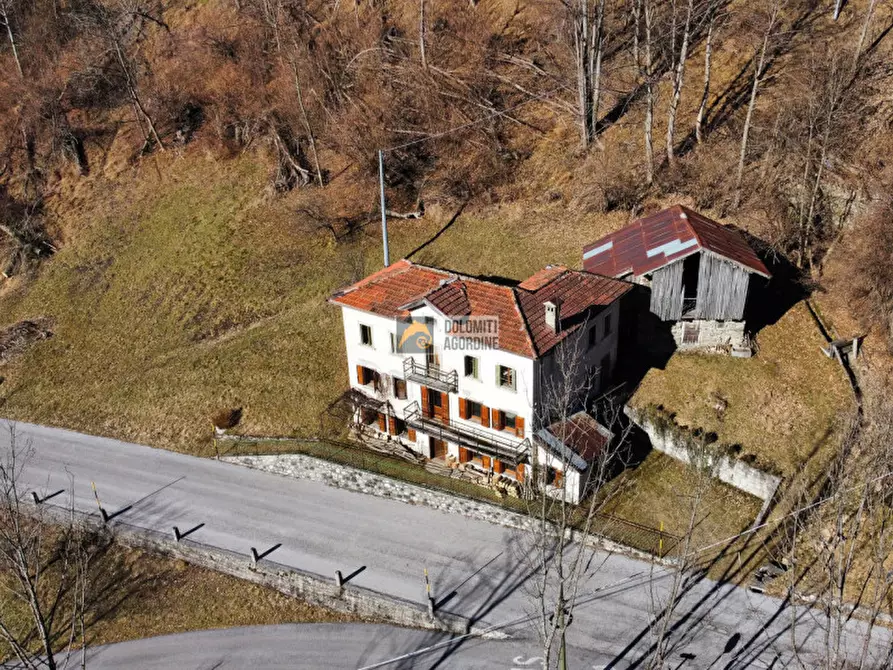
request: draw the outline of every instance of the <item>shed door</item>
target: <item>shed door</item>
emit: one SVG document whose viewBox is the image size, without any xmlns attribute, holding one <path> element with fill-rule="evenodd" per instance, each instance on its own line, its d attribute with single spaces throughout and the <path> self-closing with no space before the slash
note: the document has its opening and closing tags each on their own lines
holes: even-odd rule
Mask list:
<svg viewBox="0 0 893 670">
<path fill-rule="evenodd" d="M 699 324 L 695 323 L 687 323 L 684 325 L 683 338 L 683 344 L 697 344 L 699 340 Z"/>
</svg>

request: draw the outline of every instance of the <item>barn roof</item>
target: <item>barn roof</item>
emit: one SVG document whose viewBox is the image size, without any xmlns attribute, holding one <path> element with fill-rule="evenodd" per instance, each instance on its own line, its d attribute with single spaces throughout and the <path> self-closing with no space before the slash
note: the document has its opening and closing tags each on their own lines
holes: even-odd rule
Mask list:
<svg viewBox="0 0 893 670">
<path fill-rule="evenodd" d="M 723 225 L 681 205 L 674 206 L 637 220 L 625 227 L 584 247 L 583 264 L 587 271 L 615 277 L 621 277 L 630 274 L 641 276 L 680 259 L 703 250 L 709 251 L 742 267 L 749 272 L 769 278 L 771 274 L 738 230 Z"/>
<path fill-rule="evenodd" d="M 499 318 L 499 345 L 501 349 L 531 358 L 544 355 L 563 339 L 583 325 L 587 309 L 608 306 L 632 288 L 630 283 L 560 266 L 549 266 L 520 283 L 501 283 L 416 264 L 404 259 L 389 266 L 352 285 L 338 291 L 330 297 L 329 302 L 392 318 L 408 318 L 412 310 L 426 303 L 448 317 L 475 316 L 495 316 Z M 557 332 L 546 325 L 544 303 L 548 301 L 560 303 L 560 326 Z"/>
</svg>

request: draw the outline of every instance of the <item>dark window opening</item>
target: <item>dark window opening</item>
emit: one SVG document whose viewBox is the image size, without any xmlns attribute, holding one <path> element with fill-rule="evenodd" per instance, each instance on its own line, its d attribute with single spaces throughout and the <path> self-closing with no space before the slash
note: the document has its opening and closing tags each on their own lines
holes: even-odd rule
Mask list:
<svg viewBox="0 0 893 670">
<path fill-rule="evenodd" d="M 406 380 L 394 377 L 393 380 L 394 392 L 394 396 L 398 399 L 407 399 L 407 391 Z"/>
</svg>

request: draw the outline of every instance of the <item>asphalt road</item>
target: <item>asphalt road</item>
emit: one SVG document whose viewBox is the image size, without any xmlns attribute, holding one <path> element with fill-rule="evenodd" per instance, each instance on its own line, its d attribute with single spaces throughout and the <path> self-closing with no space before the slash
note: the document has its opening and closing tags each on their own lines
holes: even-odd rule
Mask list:
<svg viewBox="0 0 893 670">
<path fill-rule="evenodd" d="M 522 670 L 538 667 L 537 646 L 530 641 L 452 640 L 449 635 L 381 625 L 309 624 L 247 627 L 195 632 L 144 639 L 96 648 L 88 651 L 88 669 L 93 670 L 119 670 L 124 667 L 133 670 L 220 670 L 252 668 L 270 670 L 319 670 L 323 668 L 363 668 L 371 670 L 392 659 L 399 659 L 383 667 L 398 669 L 432 670 L 436 668 L 461 668 L 469 670 Z M 572 667 L 591 668 L 593 663 Z M 575 661 L 573 651 L 569 661 Z"/>
<path fill-rule="evenodd" d="M 32 450 L 24 477 L 39 494 L 73 487 L 75 507 L 85 511 L 97 511 L 90 482 L 95 482 L 102 504 L 111 513 L 129 506 L 116 520 L 166 532 L 205 523 L 193 537 L 198 541 L 245 554 L 281 543 L 270 559 L 330 578 L 337 569 L 346 575 L 365 566 L 352 583 L 421 603 L 425 600 L 423 570 L 427 567 L 442 609 L 470 618 L 480 626 L 503 626 L 502 631 L 518 639 L 536 639 L 529 619 L 535 604 L 525 558 L 530 549 L 528 537 L 517 531 L 454 515 L 206 459 L 45 427 L 18 423 L 18 441 L 30 443 Z M 825 621 L 816 610 L 789 607 L 779 600 L 701 578 L 688 584 L 674 617 L 672 656 L 686 668 L 794 668 L 795 649 L 807 668 L 818 664 L 822 655 Z M 581 590 L 568 642 L 593 664 L 613 661 L 612 668 L 641 667 L 654 639 L 653 613 L 664 600 L 671 580 L 668 572 L 622 555 L 595 554 L 590 562 L 590 575 Z M 844 639 L 845 652 L 858 654 L 864 629 L 853 620 Z M 890 638 L 880 630 L 872 667 L 881 667 Z M 8 449 L 9 432 L 0 429 L 0 448 Z M 795 637 L 789 630 L 796 620 Z"/>
</svg>

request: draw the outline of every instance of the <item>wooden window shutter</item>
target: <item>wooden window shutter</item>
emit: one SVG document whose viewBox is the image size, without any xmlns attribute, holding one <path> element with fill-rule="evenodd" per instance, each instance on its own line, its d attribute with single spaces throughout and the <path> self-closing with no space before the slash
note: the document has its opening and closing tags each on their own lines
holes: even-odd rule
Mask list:
<svg viewBox="0 0 893 670">
<path fill-rule="evenodd" d="M 380 432 L 386 432 L 386 418 L 383 413 L 379 412 L 378 415 L 378 424 Z"/>
<path fill-rule="evenodd" d="M 493 465 L 493 469 L 495 473 L 500 474 L 504 471 L 505 468 L 503 463 L 501 461 L 497 460 L 494 459 Z"/>
<path fill-rule="evenodd" d="M 427 387 L 423 386 L 421 388 L 422 410 L 422 415 L 425 417 L 430 418 L 429 409 L 429 392 Z"/>
<path fill-rule="evenodd" d="M 516 479 L 520 482 L 524 482 L 525 470 L 525 466 L 523 463 L 519 463 L 516 468 Z"/>
<path fill-rule="evenodd" d="M 562 486 L 562 482 L 564 474 L 561 470 L 556 470 L 553 482 L 553 486 L 557 488 Z"/>
<path fill-rule="evenodd" d="M 502 411 L 498 410 L 492 410 L 492 416 L 493 428 L 497 430 L 503 430 L 505 426 L 504 421 L 504 416 Z"/>
<path fill-rule="evenodd" d="M 487 406 L 481 405 L 481 425 L 484 427 L 490 427 L 491 422 L 490 421 L 490 410 Z"/>
<path fill-rule="evenodd" d="M 357 380 L 360 385 L 364 385 L 367 383 L 365 379 L 365 373 L 364 375 L 365 368 L 360 365 L 356 365 L 357 373 Z"/>
<path fill-rule="evenodd" d="M 408 427 L 407 433 L 408 439 L 413 442 L 415 442 L 417 438 L 415 429 L 409 428 Z"/>
<path fill-rule="evenodd" d="M 464 419 L 468 419 L 467 407 L 467 403 L 465 398 L 459 397 L 459 414 L 460 418 Z"/>
<path fill-rule="evenodd" d="M 525 433 L 524 428 L 524 419 L 519 416 L 516 419 L 516 425 L 515 432 L 516 436 L 523 438 Z"/>
<path fill-rule="evenodd" d="M 465 463 L 471 460 L 470 455 L 468 449 L 463 447 L 459 447 L 459 463 Z"/>
<path fill-rule="evenodd" d="M 491 458 L 488 456 L 482 455 L 481 460 L 482 458 L 482 465 L 485 470 L 489 470 L 491 462 Z"/>
<path fill-rule="evenodd" d="M 395 435 L 397 434 L 396 425 L 396 417 L 392 416 L 388 416 L 388 430 L 389 434 Z"/>
</svg>

